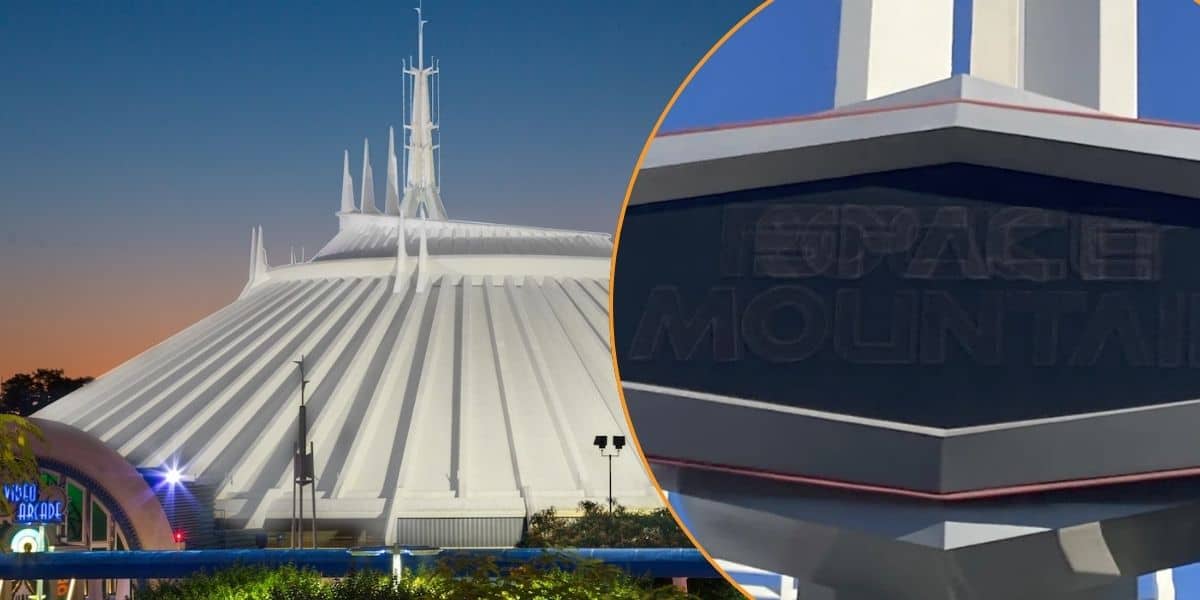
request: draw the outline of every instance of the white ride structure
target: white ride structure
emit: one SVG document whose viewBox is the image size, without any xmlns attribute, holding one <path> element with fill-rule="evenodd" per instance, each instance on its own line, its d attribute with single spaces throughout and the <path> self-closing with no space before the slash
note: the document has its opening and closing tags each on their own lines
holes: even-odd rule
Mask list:
<svg viewBox="0 0 1200 600">
<path fill-rule="evenodd" d="M 582 500 L 607 501 L 609 465 L 590 448 L 596 434 L 627 434 L 609 349 L 608 284 L 612 242 L 608 234 L 450 220 L 442 203 L 436 163 L 435 91 L 430 84 L 437 71 L 423 59 L 423 22 L 419 10 L 419 59 L 407 67 L 410 119 L 404 130 L 406 161 L 398 160 L 390 137 L 385 208 L 376 208 L 369 152 L 364 142 L 361 192 L 356 206 L 348 151 L 344 159 L 339 233 L 310 260 L 274 267 L 267 263 L 262 227 L 253 229 L 248 283 L 236 301 L 39 412 L 38 417 L 68 424 L 94 435 L 137 467 L 151 469 L 172 465 L 214 493 L 216 514 L 230 527 L 286 531 L 292 505 L 292 457 L 300 384 L 294 361 L 304 355 L 307 386 L 308 436 L 315 448 L 316 511 L 321 540 L 338 533 L 394 543 L 446 546 L 506 546 L 518 541 L 527 515 L 549 507 L 571 512 Z M 662 505 L 633 449 L 613 466 L 613 497 L 630 508 L 656 508 Z"/>
</svg>

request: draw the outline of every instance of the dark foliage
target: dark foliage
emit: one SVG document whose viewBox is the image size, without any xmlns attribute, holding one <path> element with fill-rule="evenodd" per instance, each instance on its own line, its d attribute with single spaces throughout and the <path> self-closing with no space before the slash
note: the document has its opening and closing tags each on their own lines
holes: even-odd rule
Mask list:
<svg viewBox="0 0 1200 600">
<path fill-rule="evenodd" d="M 575 562 L 548 552 L 544 559 L 530 562 L 501 575 L 494 562 L 484 559 L 470 563 L 442 563 L 430 571 L 412 574 L 397 582 L 382 574 L 371 572 L 359 572 L 332 582 L 323 579 L 315 572 L 288 567 L 269 569 L 258 567 L 236 567 L 214 573 L 204 573 L 179 581 L 162 583 L 138 595 L 149 600 L 505 600 L 533 599 L 556 600 L 669 600 L 704 599 L 725 600 L 726 595 L 689 595 L 669 586 L 632 578 L 616 567 L 592 561 Z"/>
<path fill-rule="evenodd" d="M 587 501 L 580 503 L 581 517 L 561 517 L 552 508 L 534 514 L 530 520 L 528 530 L 520 545 L 526 547 L 551 547 L 636 548 L 640 547 L 663 548 L 689 548 L 693 546 L 666 508 L 648 512 L 632 512 L 617 504 L 610 516 L 606 506 Z"/>
<path fill-rule="evenodd" d="M 38 369 L 32 373 L 18 373 L 0 383 L 0 411 L 23 416 L 28 416 L 64 396 L 72 392 L 94 379 L 90 377 L 73 378 L 67 377 L 61 369 Z"/>
</svg>

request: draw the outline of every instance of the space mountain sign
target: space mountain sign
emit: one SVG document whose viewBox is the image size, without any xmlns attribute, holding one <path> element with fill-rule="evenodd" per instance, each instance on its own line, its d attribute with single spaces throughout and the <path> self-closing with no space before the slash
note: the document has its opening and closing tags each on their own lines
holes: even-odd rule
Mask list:
<svg viewBox="0 0 1200 600">
<path fill-rule="evenodd" d="M 704 203 L 639 215 L 639 224 L 622 235 L 622 248 L 674 268 L 658 270 L 618 263 L 616 313 L 622 376 L 628 380 L 858 416 L 942 427 L 959 427 L 1117 409 L 1200 398 L 1200 229 L 1158 218 L 993 202 L 958 196 L 870 186 L 810 193 L 784 193 L 750 202 Z M 1138 192 L 1127 191 L 1123 200 L 1136 206 Z M 661 242 L 649 232 L 676 231 Z"/>
<path fill-rule="evenodd" d="M 15 484 L 4 484 L 3 491 L 6 499 L 12 508 L 15 522 L 24 525 L 61 523 L 65 521 L 64 495 L 62 489 L 58 487 L 42 487 L 35 483 L 19 483 Z"/>
<path fill-rule="evenodd" d="M 1092 365 L 1111 347 L 1127 366 L 1200 367 L 1200 327 L 1185 328 L 1186 319 L 1200 310 L 1200 294 L 1163 290 L 1162 247 L 1166 226 L 1067 214 L 1030 207 L 1008 207 L 992 211 L 964 206 L 916 207 L 845 205 L 727 207 L 720 270 L 724 279 L 755 278 L 780 282 L 753 290 L 729 284 L 711 287 L 685 307 L 678 285 L 652 288 L 628 356 L 631 360 L 647 359 L 664 350 L 683 362 L 702 352 L 717 361 L 738 360 L 745 351 L 771 363 L 803 362 L 828 347 L 842 361 L 863 364 L 944 365 L 954 344 L 971 363 L 996 366 L 1020 359 L 1039 366 Z M 1028 344 L 1004 344 L 1006 330 L 1019 324 Z M 1077 316 L 1082 324 L 1074 336 L 1061 336 L 1064 321 Z M 882 280 L 889 284 L 886 289 L 870 283 Z M 700 338 L 710 336 L 712 344 L 700 344 Z"/>
</svg>

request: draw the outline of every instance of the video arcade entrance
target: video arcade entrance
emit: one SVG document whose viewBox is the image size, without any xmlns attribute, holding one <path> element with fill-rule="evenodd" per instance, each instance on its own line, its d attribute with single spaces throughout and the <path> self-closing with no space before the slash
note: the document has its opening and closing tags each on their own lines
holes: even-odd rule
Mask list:
<svg viewBox="0 0 1200 600">
<path fill-rule="evenodd" d="M 13 508 L 14 515 L 10 522 L 3 525 L 2 536 L 7 550 L 15 553 L 126 550 L 131 548 L 126 531 L 128 526 L 106 493 L 91 486 L 81 477 L 73 477 L 69 467 L 63 466 L 58 469 L 43 464 L 38 481 L 4 485 L 4 493 Z M 134 584 L 127 580 L 102 579 L 98 580 L 59 579 L 55 580 L 22 580 L 0 581 L 0 597 L 4 600 L 72 600 L 108 598 L 134 598 Z"/>
<path fill-rule="evenodd" d="M 40 471 L 37 481 L 2 482 L 4 493 L 14 507 L 13 516 L 0 524 L 0 540 L 7 552 L 75 552 L 141 550 L 167 550 L 177 548 L 170 523 L 151 486 L 141 474 L 120 455 L 89 434 L 67 425 L 35 418 L 30 420 L 42 431 L 43 439 L 34 441 L 33 449 Z M 91 580 L 58 579 L 54 580 L 0 580 L 0 600 L 122 600 L 135 598 L 135 582 L 124 580 Z"/>
</svg>

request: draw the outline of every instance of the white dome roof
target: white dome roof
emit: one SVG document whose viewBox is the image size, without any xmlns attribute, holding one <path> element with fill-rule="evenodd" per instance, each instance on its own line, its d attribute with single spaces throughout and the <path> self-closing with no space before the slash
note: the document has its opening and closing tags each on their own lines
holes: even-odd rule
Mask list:
<svg viewBox="0 0 1200 600">
<path fill-rule="evenodd" d="M 141 469 L 177 463 L 187 476 L 216 487 L 217 509 L 231 523 L 254 529 L 291 518 L 291 454 L 297 430 L 299 375 L 294 361 L 305 355 L 309 438 L 314 444 L 318 516 L 324 521 L 351 522 L 394 540 L 396 519 L 427 520 L 425 525 L 403 530 L 401 543 L 496 544 L 496 532 L 472 534 L 469 520 L 501 519 L 509 530 L 529 513 L 551 506 L 570 510 L 583 498 L 601 502 L 608 496 L 607 463 L 592 445 L 593 436 L 627 433 L 610 358 L 607 301 L 611 242 L 601 234 L 356 214 L 342 216 L 342 231 L 310 262 L 251 272 L 251 284 L 235 302 L 39 412 L 38 417 L 62 422 L 89 432 Z M 631 446 L 613 464 L 614 497 L 629 507 L 658 507 L 659 500 Z M 398 258 L 395 233 L 403 221 L 408 245 Z"/>
</svg>

